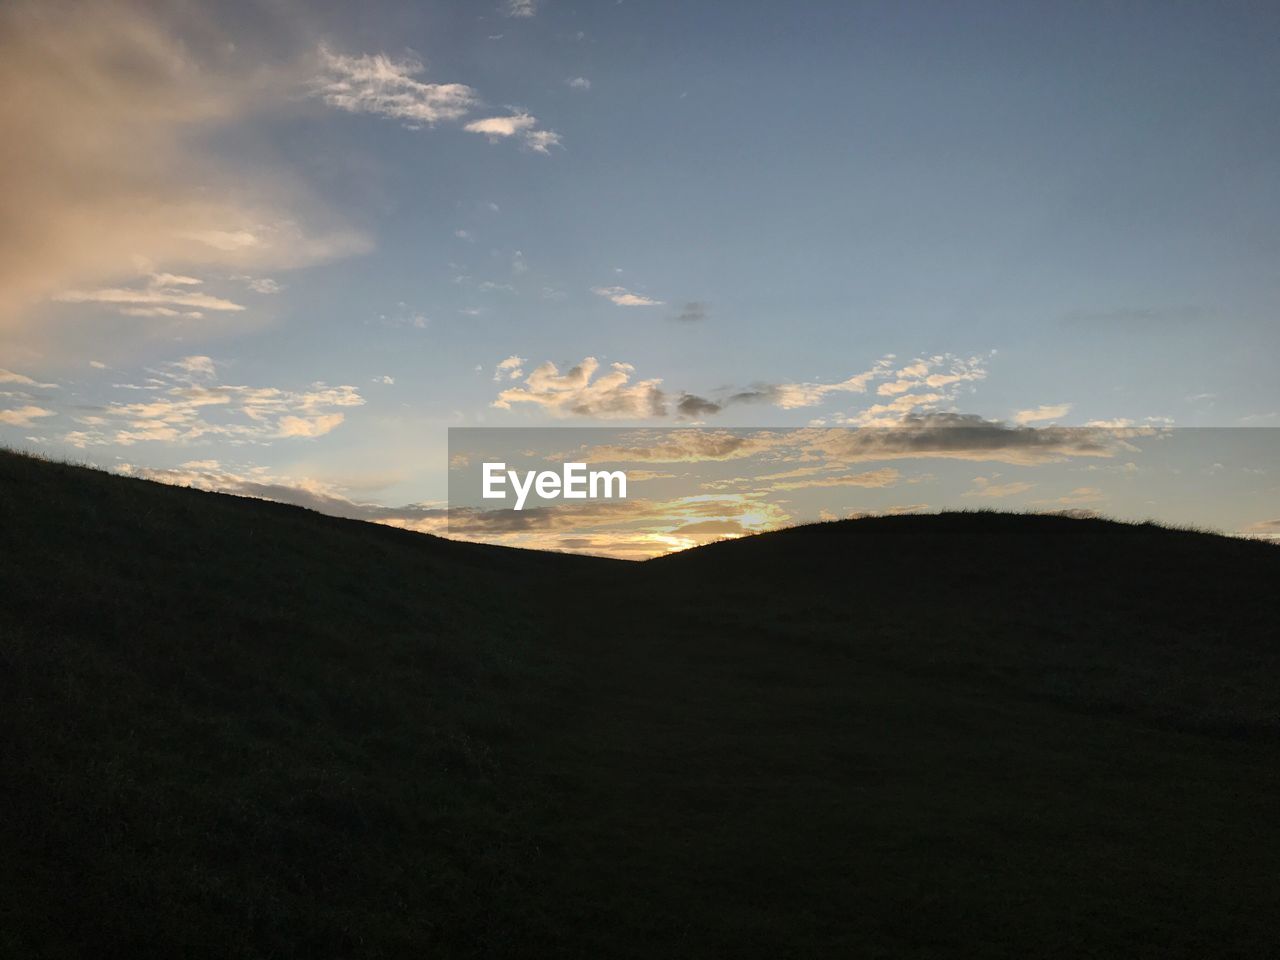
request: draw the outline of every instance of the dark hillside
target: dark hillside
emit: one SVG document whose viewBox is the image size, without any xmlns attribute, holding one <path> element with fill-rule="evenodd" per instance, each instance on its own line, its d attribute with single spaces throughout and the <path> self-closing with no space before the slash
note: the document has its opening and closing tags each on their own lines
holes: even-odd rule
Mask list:
<svg viewBox="0 0 1280 960">
<path fill-rule="evenodd" d="M 1271 957 L 1279 949 L 1280 652 L 1274 595 L 1280 552 L 1267 545 L 1190 532 L 1049 517 L 974 514 L 891 518 L 812 526 L 709 547 L 639 565 L 455 543 L 267 503 L 179 489 L 3 453 L 0 483 L 0 957 L 734 956 Z"/>
</svg>

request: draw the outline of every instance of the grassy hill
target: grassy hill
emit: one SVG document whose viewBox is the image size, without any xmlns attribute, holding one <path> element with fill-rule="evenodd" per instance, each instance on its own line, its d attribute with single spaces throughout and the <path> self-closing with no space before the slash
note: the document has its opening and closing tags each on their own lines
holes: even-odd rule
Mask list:
<svg viewBox="0 0 1280 960">
<path fill-rule="evenodd" d="M 1275 597 L 1280 551 L 1264 544 L 1150 526 L 992 514 L 881 518 L 799 528 L 634 564 L 457 543 L 303 511 L 0 453 L 0 957 L 888 957 L 1273 956 L 1280 952 L 1280 628 Z"/>
</svg>

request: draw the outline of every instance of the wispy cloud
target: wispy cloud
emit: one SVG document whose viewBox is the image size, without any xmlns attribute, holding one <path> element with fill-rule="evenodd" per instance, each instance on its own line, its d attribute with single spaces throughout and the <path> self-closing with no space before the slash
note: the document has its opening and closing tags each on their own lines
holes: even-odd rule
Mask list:
<svg viewBox="0 0 1280 960">
<path fill-rule="evenodd" d="M 417 78 L 426 70 L 421 60 L 409 56 L 398 60 L 382 53 L 350 56 L 335 53 L 322 46 L 320 55 L 323 71 L 314 82 L 314 91 L 330 105 L 352 113 L 367 113 L 401 121 L 412 127 L 433 125 L 441 121 L 458 120 L 480 103 L 479 96 L 470 86 L 458 83 L 427 83 Z"/>
<path fill-rule="evenodd" d="M 652 441 L 646 443 L 643 430 L 637 432 L 636 442 L 628 446 L 600 445 L 582 455 L 591 462 L 625 463 L 629 462 L 660 463 L 736 460 L 767 453 L 779 461 L 812 464 L 842 464 L 918 458 L 937 458 L 1028 465 L 1049 463 L 1075 457 L 1111 458 L 1121 451 L 1131 451 L 1130 439 L 1110 431 L 1076 427 L 1017 427 L 971 415 L 951 413 L 925 413 L 902 418 L 892 427 L 875 428 L 811 427 L 780 430 L 687 430 L 658 432 Z"/>
<path fill-rule="evenodd" d="M 508 138 L 518 138 L 528 150 L 548 155 L 551 148 L 562 145 L 560 135 L 551 130 L 538 129 L 536 118 L 526 112 L 518 111 L 509 115 L 484 118 L 468 122 L 463 130 L 484 135 L 492 144 Z"/>
<path fill-rule="evenodd" d="M 892 369 L 892 356 L 879 361 L 869 369 L 838 382 L 830 383 L 788 383 L 769 388 L 770 397 L 776 405 L 784 409 L 793 409 L 817 405 L 825 401 L 828 396 L 837 393 L 865 393 L 868 385 L 874 379 L 885 376 Z"/>
<path fill-rule="evenodd" d="M 192 277 L 161 273 L 152 275 L 141 288 L 114 287 L 91 290 L 70 290 L 56 294 L 53 299 L 69 303 L 87 303 L 107 305 L 124 315 L 143 317 L 177 317 L 200 318 L 205 310 L 221 312 L 238 312 L 245 309 L 243 305 L 193 289 L 202 285 L 202 280 Z"/>
<path fill-rule="evenodd" d="M 963 383 L 983 380 L 987 375 L 982 357 L 956 357 L 948 354 L 919 359 L 895 372 L 896 379 L 879 385 L 876 393 L 881 396 L 892 396 L 923 387 L 935 390 Z"/>
<path fill-rule="evenodd" d="M 506 0 L 500 9 L 504 16 L 515 18 L 530 18 L 536 16 L 538 5 L 538 0 Z"/>
<path fill-rule="evenodd" d="M 1066 416 L 1072 408 L 1072 403 L 1060 403 L 1062 404 L 1042 405 L 1034 408 L 1021 410 L 1015 413 L 1013 420 L 1017 425 L 1056 420 Z"/>
<path fill-rule="evenodd" d="M 283 289 L 282 285 L 272 278 L 266 277 L 260 278 L 247 278 L 247 284 L 253 292 L 265 295 L 272 295 L 280 293 Z"/>
<path fill-rule="evenodd" d="M 80 447 L 113 443 L 123 445 L 154 441 L 182 444 L 205 438 L 220 438 L 233 443 L 263 443 L 286 438 L 311 438 L 326 435 L 345 420 L 345 410 L 365 403 L 353 385 L 332 386 L 319 382 L 300 390 L 219 383 L 217 364 L 208 356 L 192 355 L 155 369 L 151 378 L 135 388 L 153 393 L 152 398 L 136 402 L 115 402 L 87 411 L 79 408 L 73 416 L 81 428 L 62 436 L 64 442 Z"/>
<path fill-rule="evenodd" d="M 0 6 L 0 88 L 22 93 L 0 99 L 0 126 L 7 142 L 22 145 L 7 156 L 0 212 L 0 326 L 22 332 L 35 313 L 33 307 L 59 291 L 104 288 L 174 264 L 286 269 L 367 249 L 367 239 L 345 228 L 319 232 L 301 223 L 324 223 L 330 215 L 269 167 L 232 168 L 198 145 L 211 132 L 268 111 L 288 109 L 300 75 L 296 63 L 251 62 L 243 45 L 234 45 L 193 8 L 173 8 L 171 16 L 154 16 L 144 4 L 7 3 Z"/>
<path fill-rule="evenodd" d="M 9 409 L 0 409 L 0 423 L 9 426 L 30 426 L 36 419 L 55 415 L 55 411 L 29 404 L 20 407 Z"/>
<path fill-rule="evenodd" d="M 8 369 L 0 368 L 0 384 L 7 384 L 32 387 L 43 389 L 58 389 L 58 383 L 42 383 L 30 377 Z"/>
<path fill-rule="evenodd" d="M 586 91 L 591 89 L 592 83 L 587 77 L 579 76 L 567 80 L 566 83 L 572 89 Z"/>
<path fill-rule="evenodd" d="M 501 361 L 496 365 L 493 376 L 494 382 L 500 382 L 504 380 L 517 380 L 524 376 L 523 366 L 527 361 L 519 356 L 513 355 Z"/>
<path fill-rule="evenodd" d="M 524 381 L 524 386 L 508 388 L 500 392 L 492 407 L 509 411 L 515 404 L 526 404 L 538 407 L 557 417 L 578 416 L 611 419 L 623 418 L 640 419 L 666 416 L 666 398 L 659 386 L 661 379 L 651 379 L 631 383 L 634 366 L 621 362 L 612 363 L 608 372 L 595 377 L 600 365 L 596 358 L 588 357 L 562 374 L 554 363 L 548 362 L 537 367 Z M 508 364 L 521 358 L 512 357 L 502 363 Z"/>
<path fill-rule="evenodd" d="M 616 305 L 628 307 L 655 306 L 663 305 L 663 301 L 632 292 L 621 286 L 613 286 L 609 287 L 592 287 L 592 292 L 599 296 L 607 298 Z"/>
<path fill-rule="evenodd" d="M 468 122 L 463 129 L 467 131 L 484 135 L 493 142 L 522 133 L 535 127 L 537 123 L 537 119 L 526 113 L 516 113 L 511 115 L 486 118 Z"/>
</svg>

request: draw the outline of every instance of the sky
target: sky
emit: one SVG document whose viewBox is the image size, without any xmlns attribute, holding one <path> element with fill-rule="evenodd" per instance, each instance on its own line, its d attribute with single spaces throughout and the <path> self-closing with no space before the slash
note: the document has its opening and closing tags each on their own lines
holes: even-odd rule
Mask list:
<svg viewBox="0 0 1280 960">
<path fill-rule="evenodd" d="M 733 3 L 531 0 L 455 3 L 50 3 L 8 2 L 0 12 L 0 170 L 0 443 L 125 472 L 365 511 L 440 504 L 447 497 L 449 427 L 889 427 L 961 416 L 1008 427 L 1279 427 L 1280 283 L 1280 60 L 1273 53 L 1280 13 L 1272 4 Z M 1275 475 L 1261 473 L 1255 491 L 1276 493 Z"/>
</svg>

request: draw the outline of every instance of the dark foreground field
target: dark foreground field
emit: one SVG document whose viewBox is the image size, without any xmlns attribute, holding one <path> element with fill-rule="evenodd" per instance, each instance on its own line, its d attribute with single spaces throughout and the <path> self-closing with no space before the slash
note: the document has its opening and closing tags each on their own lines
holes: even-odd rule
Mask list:
<svg viewBox="0 0 1280 960">
<path fill-rule="evenodd" d="M 0 957 L 441 957 L 1263 957 L 1280 955 L 1280 550 L 1257 542 L 1095 521 L 985 514 L 890 518 L 821 525 L 727 543 L 640 565 L 454 543 L 272 504 L 163 486 L 0 453 Z"/>
</svg>

